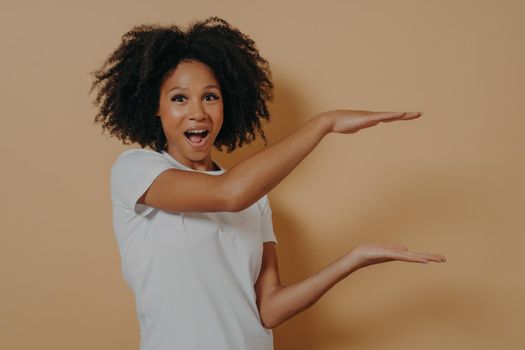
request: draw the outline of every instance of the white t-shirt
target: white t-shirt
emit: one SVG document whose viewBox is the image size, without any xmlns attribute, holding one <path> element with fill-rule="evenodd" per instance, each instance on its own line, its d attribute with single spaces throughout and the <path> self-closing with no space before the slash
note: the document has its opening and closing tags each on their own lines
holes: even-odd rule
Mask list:
<svg viewBox="0 0 525 350">
<path fill-rule="evenodd" d="M 122 152 L 111 168 L 111 194 L 113 210 L 113 225 L 120 252 L 123 277 L 134 293 L 141 337 L 140 350 L 273 350 L 273 332 L 262 325 L 256 304 L 255 283 L 261 268 L 263 242 L 272 241 L 277 243 L 272 224 L 272 212 L 266 195 L 248 208 L 239 212 L 170 212 L 136 203 L 158 175 L 167 169 L 174 168 L 191 171 L 197 171 L 178 162 L 165 151 L 160 152 L 142 149 L 133 149 Z M 212 175 L 218 175 L 228 171 L 219 166 L 219 171 L 201 171 Z"/>
</svg>

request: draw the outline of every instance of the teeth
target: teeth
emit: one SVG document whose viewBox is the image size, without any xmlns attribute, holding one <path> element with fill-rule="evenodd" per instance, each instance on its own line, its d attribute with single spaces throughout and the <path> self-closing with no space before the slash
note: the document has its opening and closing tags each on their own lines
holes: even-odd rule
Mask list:
<svg viewBox="0 0 525 350">
<path fill-rule="evenodd" d="M 186 132 L 193 133 L 201 133 L 206 131 L 208 130 L 202 129 L 198 130 L 189 130 Z"/>
</svg>

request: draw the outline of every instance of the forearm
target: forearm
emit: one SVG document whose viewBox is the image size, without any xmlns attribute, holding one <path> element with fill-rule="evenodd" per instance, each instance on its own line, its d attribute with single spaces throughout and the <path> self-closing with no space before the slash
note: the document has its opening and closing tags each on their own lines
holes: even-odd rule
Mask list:
<svg viewBox="0 0 525 350">
<path fill-rule="evenodd" d="M 310 307 L 323 295 L 336 284 L 351 273 L 356 270 L 347 257 L 343 256 L 322 269 L 313 275 L 299 282 L 289 285 L 277 288 L 265 298 L 264 302 L 260 308 L 260 314 L 263 325 L 267 328 L 274 328 L 290 318 Z"/>
<path fill-rule="evenodd" d="M 310 119 L 294 132 L 273 145 L 262 150 L 238 163 L 224 174 L 227 192 L 236 199 L 236 208 L 240 210 L 247 208 L 272 189 L 286 177 L 319 143 L 329 132 L 330 126 L 326 118 L 315 116 Z"/>
</svg>

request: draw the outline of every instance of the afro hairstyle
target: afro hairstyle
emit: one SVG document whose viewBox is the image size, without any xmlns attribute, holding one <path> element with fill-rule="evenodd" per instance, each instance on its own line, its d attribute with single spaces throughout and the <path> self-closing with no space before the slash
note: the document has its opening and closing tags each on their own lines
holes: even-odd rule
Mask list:
<svg viewBox="0 0 525 350">
<path fill-rule="evenodd" d="M 155 116 L 159 106 L 161 86 L 181 61 L 196 60 L 210 67 L 218 80 L 223 97 L 224 119 L 222 127 L 213 144 L 221 152 L 224 145 L 228 153 L 255 140 L 257 130 L 267 146 L 267 140 L 261 125 L 261 118 L 269 121 L 269 113 L 265 102 L 272 100 L 273 85 L 271 81 L 271 73 L 268 62 L 260 56 L 254 41 L 219 17 L 210 17 L 202 21 L 193 22 L 185 32 L 175 25 L 144 24 L 136 26 L 122 36 L 122 42 L 97 71 L 90 72 L 94 78 L 90 93 L 97 87 L 98 91 L 93 103 L 97 108 L 96 122 L 102 123 L 102 128 L 126 144 L 137 143 L 143 148 L 147 146 L 158 152 L 166 149 L 167 143 L 160 119 Z"/>
</svg>

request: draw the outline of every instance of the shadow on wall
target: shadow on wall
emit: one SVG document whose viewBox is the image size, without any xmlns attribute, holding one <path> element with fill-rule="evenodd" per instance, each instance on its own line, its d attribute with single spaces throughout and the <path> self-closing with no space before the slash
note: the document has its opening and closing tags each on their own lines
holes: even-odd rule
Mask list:
<svg viewBox="0 0 525 350">
<path fill-rule="evenodd" d="M 269 146 L 280 140 L 296 130 L 308 117 L 312 116 L 312 112 L 298 108 L 301 106 L 301 98 L 291 92 L 295 89 L 286 87 L 286 81 L 280 81 L 272 66 L 272 71 L 274 87 L 274 97 L 273 102 L 269 103 L 268 107 L 270 114 L 270 122 L 262 121 L 262 125 Z M 220 152 L 215 149 L 213 151 L 213 159 L 217 158 L 220 164 L 229 169 L 242 160 L 252 155 L 265 148 L 264 142 L 260 136 L 257 134 L 256 140 L 250 144 L 236 149 L 229 155 L 226 151 Z"/>
<path fill-rule="evenodd" d="M 477 291 L 471 290 L 459 280 L 456 286 L 448 284 L 446 290 L 451 292 L 438 294 L 424 285 L 416 289 L 408 289 L 401 299 L 381 310 L 380 315 L 373 311 L 365 317 L 349 313 L 343 325 L 331 314 L 343 311 L 312 307 L 274 329 L 275 349 L 299 349 L 308 343 L 308 349 L 319 350 L 340 346 L 369 346 L 390 340 L 397 335 L 405 337 L 412 327 L 423 324 L 444 323 L 455 325 L 468 324 L 483 311 L 484 301 Z M 340 222 L 346 218 L 333 214 L 338 226 L 350 227 L 352 245 L 367 242 L 380 242 L 383 236 L 379 232 L 388 226 L 390 234 L 401 241 L 409 235 L 417 234 L 411 227 L 420 226 L 422 221 L 445 219 L 450 216 L 461 215 L 471 190 L 456 178 L 454 170 L 450 169 L 425 169 L 424 173 L 412 174 L 397 185 L 382 190 L 391 198 L 404 198 L 401 202 L 395 200 L 368 204 L 369 208 L 364 208 L 364 214 L 346 224 Z M 310 258 L 313 246 L 303 239 L 301 233 L 308 230 L 299 213 L 293 212 L 271 200 L 274 228 L 279 241 L 278 254 L 282 283 L 290 284 L 308 276 L 322 267 L 313 264 Z M 305 97 L 295 95 L 295 89 L 286 87 L 286 82 L 274 79 L 275 89 L 274 103 L 270 105 L 271 118 L 269 123 L 264 124 L 264 129 L 270 145 L 290 134 L 309 117 L 313 116 L 311 111 L 303 110 Z M 265 147 L 259 137 L 255 142 L 230 154 L 218 152 L 214 155 L 224 167 L 228 168 Z M 436 176 L 428 176 L 429 172 L 442 174 L 436 183 Z M 326 178 L 318 181 L 331 181 L 326 173 Z M 342 288 L 338 284 L 333 288 Z M 456 315 L 453 321 L 450 315 Z"/>
<path fill-rule="evenodd" d="M 434 286 L 426 284 L 407 284 L 406 292 L 397 297 L 389 297 L 390 302 L 380 301 L 382 308 L 375 308 L 363 316 L 362 309 L 359 314 L 352 313 L 351 307 L 343 305 L 332 307 L 327 304 L 322 308 L 314 306 L 274 329 L 275 349 L 303 349 L 306 343 L 311 350 L 335 349 L 343 346 L 384 348 L 396 337 L 407 339 L 414 328 L 436 325 L 475 339 L 478 329 L 465 329 L 465 325 L 479 325 L 480 321 L 489 324 L 494 323 L 490 315 L 495 313 L 488 294 L 468 285 L 468 281 L 460 276 L 447 275 L 448 283 L 437 290 Z M 426 221 L 457 220 L 458 215 L 471 222 L 476 214 L 468 212 L 470 201 L 477 197 L 471 195 L 476 189 L 455 176 L 455 170 L 447 168 L 448 176 L 442 175 L 437 183 L 433 177 L 414 174 L 403 183 L 392 187 L 387 195 L 391 198 L 404 198 L 401 202 L 370 203 L 364 210 L 367 214 L 344 224 L 348 218 L 338 216 L 337 211 L 333 215 L 342 227 L 350 227 L 348 250 L 358 244 L 368 242 L 382 242 L 385 234 L 379 234 L 387 226 L 394 241 L 402 242 L 419 233 L 411 227 L 422 227 Z M 309 229 L 300 221 L 300 214 L 280 206 L 278 202 L 273 202 L 274 226 L 279 239 L 278 254 L 282 283 L 289 282 L 282 275 L 294 276 L 290 284 L 305 278 L 323 267 L 311 263 L 312 251 L 318 249 L 314 243 L 305 242 L 301 234 Z M 331 290 L 345 288 L 342 281 Z M 363 269 L 366 273 L 378 267 L 371 266 Z M 350 275 L 348 279 L 362 277 Z M 438 169 L 427 169 L 435 173 Z M 330 262 L 339 257 L 333 256 Z M 330 291 L 319 300 L 327 297 Z"/>
</svg>

